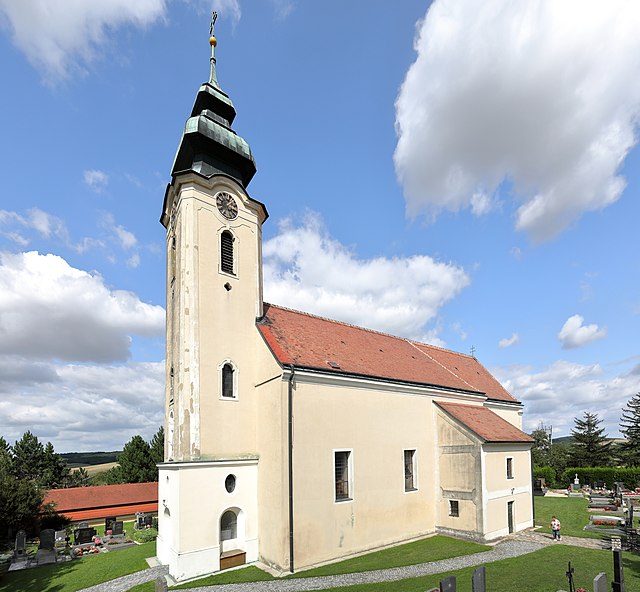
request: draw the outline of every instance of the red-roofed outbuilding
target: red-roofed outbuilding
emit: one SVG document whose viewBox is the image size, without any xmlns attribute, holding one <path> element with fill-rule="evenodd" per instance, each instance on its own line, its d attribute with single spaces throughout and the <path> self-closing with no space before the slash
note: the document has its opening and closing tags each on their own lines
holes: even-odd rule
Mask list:
<svg viewBox="0 0 640 592">
<path fill-rule="evenodd" d="M 53 503 L 57 512 L 67 517 L 73 522 L 96 520 L 111 516 L 124 517 L 133 516 L 138 512 L 158 514 L 158 482 L 149 483 L 119 484 L 47 490 L 44 499 L 44 504 Z"/>
</svg>

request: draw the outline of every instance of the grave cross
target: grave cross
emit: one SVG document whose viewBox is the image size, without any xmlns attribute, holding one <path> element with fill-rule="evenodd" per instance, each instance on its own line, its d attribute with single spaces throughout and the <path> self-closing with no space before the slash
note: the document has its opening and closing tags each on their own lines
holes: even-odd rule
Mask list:
<svg viewBox="0 0 640 592">
<path fill-rule="evenodd" d="M 566 573 L 567 578 L 568 580 L 569 588 L 569 592 L 575 592 L 574 582 L 573 579 L 574 569 L 571 565 L 571 561 L 568 564 L 568 569 Z"/>
</svg>

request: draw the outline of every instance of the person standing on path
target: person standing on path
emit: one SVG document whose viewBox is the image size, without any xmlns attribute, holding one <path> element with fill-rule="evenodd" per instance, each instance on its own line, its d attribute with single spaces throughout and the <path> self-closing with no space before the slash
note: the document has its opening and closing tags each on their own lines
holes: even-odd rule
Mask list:
<svg viewBox="0 0 640 592">
<path fill-rule="evenodd" d="M 558 542 L 561 538 L 560 534 L 561 524 L 560 522 L 555 515 L 552 518 L 550 525 L 552 530 L 553 536 L 553 540 L 558 540 Z"/>
</svg>

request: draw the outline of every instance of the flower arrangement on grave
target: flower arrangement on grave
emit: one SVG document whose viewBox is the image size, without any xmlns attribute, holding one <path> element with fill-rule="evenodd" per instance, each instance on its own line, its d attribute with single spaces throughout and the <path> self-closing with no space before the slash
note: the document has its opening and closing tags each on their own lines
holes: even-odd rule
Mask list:
<svg viewBox="0 0 640 592">
<path fill-rule="evenodd" d="M 92 545 L 90 546 L 85 546 L 76 548 L 73 552 L 75 557 L 79 557 L 87 555 L 99 553 L 99 549 Z"/>
</svg>

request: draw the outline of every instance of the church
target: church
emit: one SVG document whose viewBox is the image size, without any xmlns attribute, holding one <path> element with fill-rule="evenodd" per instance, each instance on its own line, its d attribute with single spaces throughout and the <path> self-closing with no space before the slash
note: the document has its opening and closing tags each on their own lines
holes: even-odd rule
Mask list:
<svg viewBox="0 0 640 592">
<path fill-rule="evenodd" d="M 211 33 L 210 79 L 199 88 L 175 158 L 160 218 L 166 230 L 167 274 L 165 460 L 159 466 L 159 531 L 156 556 L 178 582 L 246 563 L 259 562 L 281 572 L 292 572 L 359 553 L 439 533 L 487 542 L 533 526 L 530 437 L 521 430 L 523 407 L 474 357 L 263 302 L 261 229 L 268 216 L 266 206 L 248 193 L 248 186 L 257 169 L 248 143 L 231 128 L 236 114 L 232 101 L 218 84 L 215 55 L 216 39 Z"/>
</svg>

